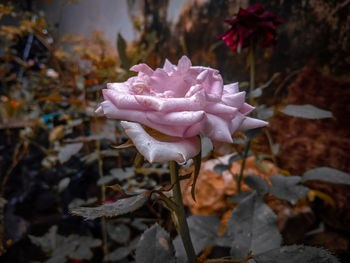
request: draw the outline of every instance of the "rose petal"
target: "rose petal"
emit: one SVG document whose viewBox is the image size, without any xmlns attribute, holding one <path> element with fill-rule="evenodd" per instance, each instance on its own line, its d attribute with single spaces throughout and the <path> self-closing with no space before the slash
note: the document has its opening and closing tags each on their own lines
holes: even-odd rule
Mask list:
<svg viewBox="0 0 350 263">
<path fill-rule="evenodd" d="M 175 112 L 165 113 L 152 111 L 148 111 L 147 113 L 146 111 L 146 116 L 150 121 L 161 124 L 187 126 L 192 125 L 202 120 L 206 112 L 202 111 L 187 111 Z"/>
<path fill-rule="evenodd" d="M 237 113 L 236 117 L 235 118 L 231 120 L 231 122 L 229 126 L 230 132 L 232 134 L 238 131 L 241 125 L 246 117 L 242 114 L 241 113 Z"/>
<path fill-rule="evenodd" d="M 224 85 L 223 92 L 223 94 L 234 94 L 239 92 L 239 86 L 237 81 L 236 83 L 235 83 Z"/>
<path fill-rule="evenodd" d="M 207 99 L 210 101 L 217 102 L 221 100 L 223 89 L 223 81 L 220 74 L 218 74 L 218 72 L 211 70 L 208 76 L 205 80 L 202 85 L 203 85 L 207 93 Z"/>
<path fill-rule="evenodd" d="M 205 120 L 202 121 L 202 128 L 201 130 L 202 134 L 214 140 L 225 142 L 232 143 L 232 139 L 230 129 L 229 127 L 230 123 L 214 115 L 210 114 L 207 113 L 206 116 Z"/>
<path fill-rule="evenodd" d="M 126 93 L 121 93 L 112 89 L 103 89 L 102 91 L 105 100 L 109 100 L 110 101 L 119 108 L 126 109 L 145 110 L 148 108 L 143 105 L 142 105 L 135 99 L 134 95 L 130 95 Z"/>
<path fill-rule="evenodd" d="M 166 59 L 163 67 L 164 71 L 168 73 L 169 74 L 173 72 L 175 70 L 176 66 L 171 63 L 168 59 Z"/>
<path fill-rule="evenodd" d="M 205 117 L 204 119 L 203 117 L 203 120 L 191 126 L 190 125 L 186 131 L 185 131 L 183 136 L 186 137 L 192 137 L 197 135 L 201 132 Z"/>
<path fill-rule="evenodd" d="M 242 107 L 243 103 L 244 105 L 245 97 L 245 92 L 241 92 L 230 95 L 223 95 L 222 98 L 222 103 L 223 101 L 226 105 L 238 108 Z"/>
<path fill-rule="evenodd" d="M 205 103 L 205 99 L 204 92 L 198 92 L 191 97 L 185 98 L 170 98 L 172 99 L 139 95 L 135 95 L 136 100 L 141 104 L 151 109 L 163 112 L 184 111 L 196 111 L 200 110 L 204 107 Z"/>
<path fill-rule="evenodd" d="M 205 111 L 208 113 L 210 113 L 216 115 L 220 115 L 220 117 L 224 117 L 231 119 L 235 117 L 238 112 L 238 109 L 234 107 L 228 106 L 224 104 L 220 103 L 213 103 L 215 104 L 210 104 L 205 107 Z"/>
<path fill-rule="evenodd" d="M 138 64 L 131 67 L 130 70 L 132 71 L 145 73 L 146 75 L 151 76 L 153 73 L 153 71 L 147 64 L 141 63 L 142 64 Z"/>
<path fill-rule="evenodd" d="M 205 70 L 199 74 L 196 79 L 197 83 L 201 84 L 202 83 L 204 82 L 208 75 L 209 71 L 210 70 Z"/>
<path fill-rule="evenodd" d="M 101 103 L 104 114 L 109 118 L 115 119 L 132 121 L 141 123 L 154 129 L 171 136 L 175 136 L 182 137 L 184 133 L 189 127 L 183 126 L 174 126 L 169 123 L 169 125 L 161 124 L 149 121 L 146 117 L 144 112 L 136 110 L 124 109 L 119 109 L 116 105 L 109 101 L 105 101 Z"/>
<path fill-rule="evenodd" d="M 261 120 L 248 117 L 246 117 L 241 125 L 240 124 L 239 130 L 242 131 L 246 130 L 253 129 L 265 126 L 269 123 L 266 122 Z"/>
<path fill-rule="evenodd" d="M 185 138 L 187 139 L 179 138 L 174 138 L 174 141 L 170 142 L 165 142 L 157 140 L 149 135 L 143 128 L 140 124 L 130 122 L 122 121 L 121 123 L 126 133 L 131 139 L 139 152 L 151 163 L 156 162 L 164 162 L 172 160 L 180 164 L 184 164 L 188 160 L 198 154 L 200 150 L 200 141 L 197 137 Z"/>
<path fill-rule="evenodd" d="M 127 94 L 129 91 L 129 87 L 125 82 L 123 83 L 107 83 L 107 89 L 116 91 L 117 92 L 123 93 Z M 128 79 L 128 83 L 130 83 L 136 78 L 134 77 L 133 77 Z"/>
<path fill-rule="evenodd" d="M 185 74 L 190 68 L 192 65 L 191 61 L 190 60 L 187 56 L 183 56 L 179 59 L 177 67 L 177 71 L 181 74 Z"/>
<path fill-rule="evenodd" d="M 193 95 L 202 90 L 203 90 L 203 89 L 202 85 L 197 84 L 195 85 L 190 87 L 190 88 L 186 94 L 185 95 L 186 99 L 188 97 L 194 96 Z"/>
<path fill-rule="evenodd" d="M 246 115 L 248 114 L 256 108 L 247 103 L 244 103 L 240 109 L 239 110 L 242 114 Z"/>
</svg>

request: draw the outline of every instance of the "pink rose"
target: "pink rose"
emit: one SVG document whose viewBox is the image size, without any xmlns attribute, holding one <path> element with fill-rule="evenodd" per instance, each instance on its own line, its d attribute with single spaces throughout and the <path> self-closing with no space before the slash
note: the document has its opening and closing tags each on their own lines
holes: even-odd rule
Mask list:
<svg viewBox="0 0 350 263">
<path fill-rule="evenodd" d="M 109 118 L 136 122 L 170 136 L 176 137 L 177 142 L 185 141 L 193 144 L 190 153 L 186 147 L 182 149 L 181 156 L 177 161 L 181 163 L 194 156 L 200 149 L 198 142 L 194 137 L 200 134 L 204 135 L 215 141 L 232 142 L 232 134 L 237 131 L 245 130 L 265 126 L 266 122 L 244 116 L 251 112 L 254 108 L 245 102 L 245 92 L 238 92 L 238 83 L 223 85 L 222 77 L 217 70 L 208 67 L 192 66 L 191 61 L 184 55 L 176 66 L 166 60 L 163 68 L 157 68 L 155 71 L 145 64 L 137 64 L 130 69 L 139 73 L 136 77 L 132 77 L 123 83 L 107 83 L 107 89 L 103 90 L 104 100 L 96 112 L 105 114 Z M 136 138 L 132 136 L 127 132 L 140 152 L 141 142 L 135 143 Z M 128 125 L 129 132 L 132 125 L 123 122 L 124 129 Z M 159 158 L 150 159 L 145 156 L 149 161 L 159 161 Z M 140 124 L 138 127 L 146 133 Z M 199 149 L 193 152 L 195 148 Z"/>
</svg>

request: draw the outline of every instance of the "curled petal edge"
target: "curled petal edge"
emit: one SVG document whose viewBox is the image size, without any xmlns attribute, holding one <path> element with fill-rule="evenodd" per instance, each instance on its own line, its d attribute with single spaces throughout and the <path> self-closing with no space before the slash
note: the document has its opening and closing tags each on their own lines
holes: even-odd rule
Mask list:
<svg viewBox="0 0 350 263">
<path fill-rule="evenodd" d="M 122 121 L 121 124 L 125 131 L 125 132 L 133 142 L 138 151 L 151 163 L 156 162 L 166 162 L 171 160 L 175 161 L 180 164 L 184 164 L 186 161 L 195 156 L 200 152 L 200 139 L 197 137 L 184 138 L 174 137 L 173 136 L 172 141 L 161 141 L 149 135 L 140 124 L 132 122 Z"/>
</svg>

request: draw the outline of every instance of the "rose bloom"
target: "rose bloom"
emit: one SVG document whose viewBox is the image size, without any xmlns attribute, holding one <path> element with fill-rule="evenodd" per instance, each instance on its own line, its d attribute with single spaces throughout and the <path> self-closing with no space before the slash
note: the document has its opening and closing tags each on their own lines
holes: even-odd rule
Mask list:
<svg viewBox="0 0 350 263">
<path fill-rule="evenodd" d="M 275 46 L 276 44 L 276 26 L 282 23 L 283 21 L 279 19 L 273 14 L 265 10 L 261 5 L 257 4 L 246 9 L 240 9 L 238 13 L 239 14 L 235 14 L 233 19 L 225 19 L 224 21 L 231 26 L 229 30 L 223 35 L 217 37 L 223 39 L 228 46 L 232 47 L 233 52 L 242 48 L 249 46 L 251 42 L 256 43 L 260 42 L 260 47 Z"/>
<path fill-rule="evenodd" d="M 214 141 L 218 141 L 232 143 L 232 134 L 239 131 L 265 126 L 267 122 L 245 116 L 255 108 L 245 102 L 245 92 L 238 92 L 238 83 L 223 85 L 222 77 L 217 70 L 208 67 L 192 66 L 190 60 L 184 55 L 176 66 L 166 60 L 163 68 L 152 69 L 144 63 L 133 66 L 131 70 L 138 72 L 138 76 L 132 77 L 122 83 L 107 83 L 107 89 L 103 90 L 104 100 L 95 112 L 105 114 L 108 118 L 126 120 L 121 123 L 126 133 L 132 140 L 139 152 L 150 162 L 160 162 L 174 160 L 182 164 L 200 152 L 200 141 L 197 135 L 201 134 L 208 137 Z"/>
</svg>

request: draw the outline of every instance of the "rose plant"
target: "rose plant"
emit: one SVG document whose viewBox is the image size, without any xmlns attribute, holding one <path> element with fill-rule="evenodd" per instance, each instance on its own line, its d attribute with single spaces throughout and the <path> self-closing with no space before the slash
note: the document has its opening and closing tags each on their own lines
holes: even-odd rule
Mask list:
<svg viewBox="0 0 350 263">
<path fill-rule="evenodd" d="M 214 245 L 231 248 L 230 253 L 231 258 L 215 259 L 208 259 L 204 262 L 253 262 L 257 263 L 280 262 L 314 262 L 319 259 L 324 259 L 331 263 L 338 263 L 337 259 L 322 249 L 300 246 L 288 246 L 281 248 L 282 238 L 278 230 L 277 217 L 265 203 L 263 198 L 267 193 L 271 193 L 281 199 L 295 204 L 298 199 L 307 195 L 309 189 L 299 183 L 310 179 L 292 176 L 288 177 L 277 175 L 271 177 L 272 186 L 259 177 L 252 175 L 245 178 L 245 183 L 252 188 L 253 192 L 239 193 L 235 198 L 238 205 L 229 218 L 226 232 L 219 236 L 220 222 L 216 217 L 195 215 L 186 218 L 179 181 L 188 179 L 190 175 L 179 175 L 179 166 L 192 158 L 194 162 L 194 175 L 192 189 L 192 198 L 201 163 L 201 134 L 215 141 L 233 143 L 232 134 L 238 131 L 256 129 L 246 132 L 248 144 L 242 157 L 242 170 L 244 169 L 244 161 L 247 156 L 250 141 L 257 133 L 257 128 L 267 125 L 267 123 L 247 116 L 254 108 L 245 102 L 245 92 L 239 92 L 237 83 L 225 85 L 218 71 L 207 67 L 193 67 L 188 57 L 183 56 L 176 66 L 166 61 L 164 67 L 153 70 L 143 63 L 132 67 L 139 74 L 122 83 L 111 83 L 103 90 L 104 100 L 96 112 L 105 114 L 109 118 L 123 120 L 121 124 L 133 143 L 126 143 L 118 148 L 134 145 L 142 156 L 150 162 L 169 162 L 171 185 L 139 193 L 123 193 L 124 198 L 112 203 L 106 203 L 98 207 L 83 207 L 72 209 L 71 213 L 83 216 L 88 219 L 122 215 L 133 211 L 145 204 L 150 197 L 161 200 L 170 211 L 179 235 L 172 241 L 168 233 L 157 224 L 146 230 L 136 246 L 135 260 L 140 263 L 153 262 L 197 262 L 197 255 L 206 247 Z M 229 169 L 231 163 L 238 159 L 234 157 L 219 170 Z M 238 182 L 240 186 L 242 172 Z M 128 255 L 130 248 L 125 248 Z M 348 179 L 341 181 L 348 183 Z M 114 188 L 122 191 L 118 186 Z M 172 194 L 166 193 L 172 190 Z"/>
<path fill-rule="evenodd" d="M 212 140 L 233 143 L 232 134 L 239 131 L 265 126 L 268 123 L 247 116 L 254 108 L 245 102 L 245 92 L 239 92 L 237 83 L 224 85 L 222 77 L 217 70 L 208 67 L 192 66 L 191 61 L 184 55 L 176 66 L 166 60 L 163 67 L 153 70 L 145 64 L 137 64 L 130 69 L 139 73 L 122 83 L 109 83 L 103 91 L 104 100 L 95 112 L 104 114 L 109 118 L 123 120 L 121 124 L 140 154 L 150 162 L 160 162 L 169 161 L 171 180 L 172 197 L 168 198 L 163 192 L 169 189 L 148 192 L 148 196 L 156 192 L 173 214 L 176 227 L 182 239 L 187 256 L 189 262 L 196 262 L 196 254 L 192 243 L 184 209 L 179 181 L 185 178 L 179 176 L 179 164 L 183 164 L 192 157 L 195 163 L 194 182 L 192 188 L 192 194 L 194 199 L 195 182 L 198 176 L 201 162 L 201 149 L 200 134 L 206 136 Z M 88 208 L 76 209 L 71 212 L 90 218 L 106 215 L 118 215 L 129 212 L 138 208 L 147 200 L 147 192 L 140 195 L 121 200 L 116 204 L 105 204 L 99 208 Z"/>
</svg>

